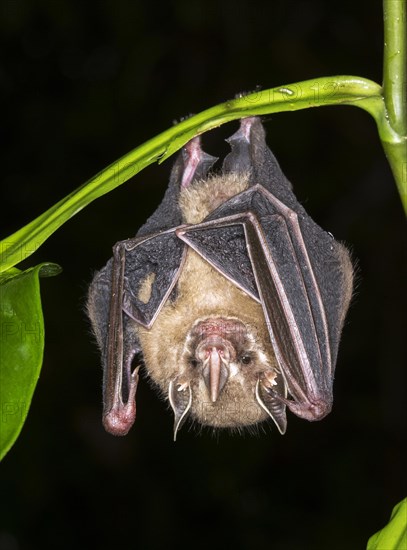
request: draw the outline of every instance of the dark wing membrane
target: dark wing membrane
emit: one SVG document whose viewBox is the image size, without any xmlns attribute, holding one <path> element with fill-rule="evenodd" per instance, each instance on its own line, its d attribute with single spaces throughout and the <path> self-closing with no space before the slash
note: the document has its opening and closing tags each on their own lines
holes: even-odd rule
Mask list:
<svg viewBox="0 0 407 550">
<path fill-rule="evenodd" d="M 262 304 L 272 343 L 284 377 L 293 400 L 286 402 L 297 415 L 312 419 L 324 416 L 330 408 L 332 399 L 332 366 L 328 322 L 316 275 L 307 248 L 307 244 L 298 221 L 298 215 L 261 186 L 255 185 L 221 206 L 203 223 L 176 233 L 223 274 L 252 295 L 253 278 Z M 244 269 L 238 276 L 234 276 L 236 254 L 217 255 L 216 247 L 206 245 L 210 240 L 225 239 L 234 234 L 236 225 L 244 230 Z M 325 260 L 329 259 L 332 246 L 325 238 L 321 241 L 328 244 L 322 254 Z M 246 255 L 249 259 L 251 268 L 247 270 Z M 319 228 L 321 234 L 327 235 Z M 211 239 L 206 238 L 212 233 Z"/>
<path fill-rule="evenodd" d="M 176 236 L 172 229 L 146 237 L 131 239 L 117 243 L 113 250 L 113 258 L 94 278 L 89 292 L 88 309 L 102 353 L 102 359 L 104 370 L 104 406 L 103 421 L 106 429 L 113 434 L 120 435 L 126 434 L 135 420 L 136 412 L 135 396 L 138 380 L 138 369 L 132 370 L 132 362 L 135 355 L 141 351 L 134 327 L 135 321 L 147 327 L 151 325 L 176 284 L 183 263 L 185 245 Z M 140 291 L 146 278 L 151 284 L 149 296 L 140 300 Z"/>
<path fill-rule="evenodd" d="M 325 312 L 318 299 L 319 289 L 314 284 L 315 278 L 310 274 L 311 266 L 301 263 L 302 257 L 295 252 L 299 245 L 294 240 L 285 219 L 277 215 L 268 221 L 266 228 L 255 219 L 245 224 L 246 235 L 253 267 L 269 332 L 279 364 L 294 402 L 288 402 L 290 409 L 298 415 L 311 420 L 325 414 L 331 406 L 332 398 L 332 382 L 328 335 L 326 325 Z M 269 231 L 266 239 L 263 231 L 265 229 Z"/>
<path fill-rule="evenodd" d="M 176 236 L 174 230 L 156 234 L 146 238 L 123 241 L 122 245 L 125 247 L 125 258 L 123 304 L 123 310 L 130 317 L 139 323 L 149 328 L 152 324 L 176 284 L 183 264 L 185 253 L 185 245 Z M 140 291 L 145 280 L 151 280 L 151 293 L 147 300 L 140 299 Z"/>
<path fill-rule="evenodd" d="M 250 185 L 270 192 L 272 198 L 267 201 L 257 200 L 258 194 L 243 193 L 211 215 L 208 219 L 227 216 L 237 212 L 253 212 L 262 223 L 263 216 L 276 213 L 275 207 L 279 201 L 283 208 L 279 208 L 280 213 L 289 212 L 298 214 L 295 231 L 299 237 L 293 240 L 293 244 L 304 241 L 313 269 L 328 322 L 328 327 L 332 370 L 335 365 L 342 327 L 352 294 L 353 267 L 348 251 L 329 234 L 321 229 L 310 217 L 295 197 L 290 183 L 284 175 L 275 157 L 266 144 L 264 129 L 259 118 L 250 117 L 241 120 L 239 130 L 228 140 L 231 146 L 231 152 L 225 159 L 223 165 L 224 171 L 238 173 L 243 171 L 249 174 Z M 243 203 L 252 203 L 248 207 Z"/>
<path fill-rule="evenodd" d="M 222 219 L 202 224 L 182 228 L 177 230 L 178 237 L 184 241 L 195 250 L 207 261 L 227 278 L 248 294 L 253 297 L 256 301 L 260 301 L 250 259 L 248 254 L 244 230 L 241 223 L 236 223 L 223 225 Z"/>
<path fill-rule="evenodd" d="M 181 227 L 176 230 L 177 236 L 185 242 L 228 279 L 257 301 L 260 299 L 248 251 L 245 234 L 241 217 L 242 213 L 250 211 L 252 206 L 254 191 L 253 187 L 233 197 L 221 205 L 208 216 L 203 223 Z"/>
</svg>

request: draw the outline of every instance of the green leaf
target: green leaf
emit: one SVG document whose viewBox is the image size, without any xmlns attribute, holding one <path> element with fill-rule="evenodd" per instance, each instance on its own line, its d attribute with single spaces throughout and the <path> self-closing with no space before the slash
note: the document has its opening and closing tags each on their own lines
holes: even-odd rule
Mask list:
<svg viewBox="0 0 407 550">
<path fill-rule="evenodd" d="M 54 276 L 62 270 L 58 265 L 50 263 L 44 263 L 23 272 L 14 268 L 0 275 L 0 434 L 0 461 L 16 441 L 24 423 L 40 372 L 42 363 L 44 344 L 44 327 L 40 296 L 39 277 Z"/>
<path fill-rule="evenodd" d="M 407 550 L 407 498 L 405 498 L 393 508 L 392 514 L 389 523 L 381 530 L 373 535 L 368 541 L 367 550 Z"/>
</svg>

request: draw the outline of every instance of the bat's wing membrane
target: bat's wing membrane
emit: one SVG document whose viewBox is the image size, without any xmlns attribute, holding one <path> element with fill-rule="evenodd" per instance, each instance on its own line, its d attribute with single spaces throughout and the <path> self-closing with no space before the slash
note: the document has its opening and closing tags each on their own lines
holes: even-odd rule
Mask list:
<svg viewBox="0 0 407 550">
<path fill-rule="evenodd" d="M 108 263 L 94 278 L 89 294 L 88 309 L 102 353 L 104 368 L 104 411 L 103 415 L 105 428 L 112 433 L 119 435 L 126 434 L 135 420 L 136 412 L 135 394 L 138 380 L 138 368 L 132 371 L 131 367 L 134 356 L 141 351 L 134 326 L 134 321 L 150 329 L 165 302 L 171 297 L 183 266 L 187 247 L 176 235 L 175 230 L 182 222 L 182 215 L 178 204 L 180 188 L 187 186 L 197 179 L 203 178 L 216 159 L 203 152 L 200 147 L 200 138 L 195 138 L 186 146 L 173 167 L 168 188 L 161 205 L 140 230 L 135 238 L 119 242 L 114 246 L 113 257 Z"/>
<path fill-rule="evenodd" d="M 227 278 L 257 301 L 260 300 L 250 258 L 248 254 L 243 223 L 240 219 L 226 220 L 218 219 L 211 222 L 180 228 L 176 230 L 178 237 L 186 242 L 190 247 L 194 249 Z"/>
<path fill-rule="evenodd" d="M 138 367 L 132 371 L 131 365 L 134 357 L 140 350 L 134 329 L 131 325 L 132 320 L 149 328 L 170 295 L 177 281 L 185 256 L 185 245 L 176 236 L 173 229 L 149 236 L 131 239 L 117 243 L 114 248 L 112 262 L 97 276 L 92 284 L 95 290 L 92 294 L 94 301 L 98 294 L 96 289 L 110 292 L 109 308 L 101 308 L 100 331 L 108 334 L 102 350 L 103 360 L 106 365 L 104 379 L 104 410 L 103 421 L 106 429 L 112 433 L 122 435 L 127 433 L 134 421 L 136 414 L 135 396 L 138 382 Z M 140 296 L 143 283 L 148 279 L 150 286 L 149 296 Z"/>
<path fill-rule="evenodd" d="M 124 248 L 126 257 L 124 275 L 123 309 L 128 316 L 144 326 L 150 328 L 175 286 L 182 268 L 185 256 L 185 246 L 176 236 L 173 229 L 150 236 L 128 240 L 117 244 Z M 150 281 L 151 289 L 147 298 L 140 296 L 143 283 Z"/>
<path fill-rule="evenodd" d="M 177 235 L 193 248 L 229 279 L 261 302 L 273 347 L 289 392 L 293 399 L 287 400 L 279 393 L 270 391 L 277 400 L 284 401 L 295 414 L 310 420 L 320 418 L 329 412 L 332 400 L 332 366 L 327 319 L 317 281 L 298 220 L 298 215 L 261 186 L 256 185 L 241 194 L 239 201 L 236 196 L 220 207 L 202 224 L 177 230 Z M 236 237 L 240 233 L 240 239 L 235 238 L 235 242 L 241 242 L 233 252 L 233 238 L 226 248 L 210 244 L 220 235 L 227 241 L 229 237 Z M 249 203 L 242 210 L 242 199 Z"/>
</svg>

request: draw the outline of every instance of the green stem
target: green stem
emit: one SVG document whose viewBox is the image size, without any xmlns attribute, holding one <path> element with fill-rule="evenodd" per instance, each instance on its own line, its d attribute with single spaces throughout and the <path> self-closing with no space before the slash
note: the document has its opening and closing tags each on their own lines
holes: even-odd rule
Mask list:
<svg viewBox="0 0 407 550">
<path fill-rule="evenodd" d="M 382 118 L 383 104 L 380 85 L 361 77 L 347 76 L 321 77 L 320 78 L 265 90 L 235 99 L 209 109 L 182 122 L 143 144 L 122 157 L 17 232 L 0 242 L 0 272 L 7 270 L 29 256 L 54 232 L 65 222 L 98 197 L 102 196 L 128 180 L 148 165 L 157 161 L 161 162 L 179 149 L 193 137 L 229 121 L 249 116 L 299 110 L 314 107 L 345 104 L 358 106 L 372 113 L 377 118 Z"/>
<path fill-rule="evenodd" d="M 386 126 L 391 130 L 394 136 L 390 140 L 385 136 L 381 135 L 383 147 L 394 175 L 404 207 L 407 214 L 407 100 L 406 96 L 407 90 L 407 67 L 406 0 L 384 0 L 383 4 L 384 14 L 384 55 L 383 78 L 383 95 L 385 107 L 384 119 L 379 123 L 379 131 Z"/>
<path fill-rule="evenodd" d="M 406 136 L 407 132 L 407 100 L 406 96 L 407 80 L 407 71 L 406 4 L 405 0 L 384 0 L 383 4 L 384 12 L 384 56 L 383 79 L 383 94 L 390 125 L 399 135 Z"/>
</svg>

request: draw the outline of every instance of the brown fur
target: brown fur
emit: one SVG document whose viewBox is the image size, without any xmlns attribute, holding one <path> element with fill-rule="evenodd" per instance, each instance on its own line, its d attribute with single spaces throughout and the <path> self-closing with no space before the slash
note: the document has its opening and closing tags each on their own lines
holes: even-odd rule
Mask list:
<svg viewBox="0 0 407 550">
<path fill-rule="evenodd" d="M 180 206 L 186 223 L 196 224 L 202 222 L 210 213 L 227 200 L 248 188 L 248 184 L 249 174 L 233 173 L 223 175 L 215 176 L 206 180 L 197 181 L 182 190 L 180 196 Z"/>
<path fill-rule="evenodd" d="M 138 297 L 140 301 L 146 304 L 148 303 L 151 297 L 152 290 L 152 286 L 156 277 L 155 273 L 151 273 L 142 283 L 139 290 L 138 295 Z"/>
</svg>

